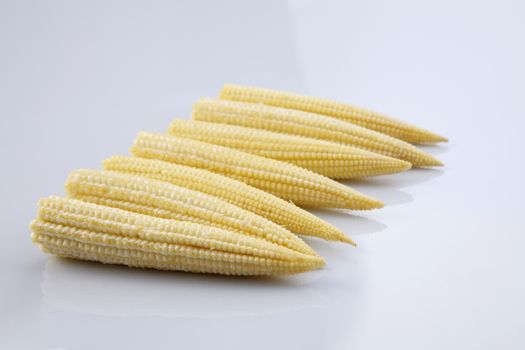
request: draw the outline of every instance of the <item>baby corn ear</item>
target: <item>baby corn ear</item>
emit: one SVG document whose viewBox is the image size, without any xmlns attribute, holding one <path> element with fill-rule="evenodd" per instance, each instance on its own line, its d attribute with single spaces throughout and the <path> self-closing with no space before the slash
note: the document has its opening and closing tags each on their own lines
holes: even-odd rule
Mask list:
<svg viewBox="0 0 525 350">
<path fill-rule="evenodd" d="M 411 168 L 410 163 L 397 159 L 349 146 L 311 138 L 273 132 L 257 129 L 231 125 L 188 120 L 174 120 L 170 125 L 169 134 L 179 137 L 188 138 L 229 147 L 257 155 L 290 163 L 313 171 L 330 178 L 346 179 L 389 174 L 405 171 Z"/>
<path fill-rule="evenodd" d="M 323 176 L 290 164 L 254 155 L 229 148 L 189 139 L 178 138 L 160 134 L 140 133 L 136 139 L 131 151 L 135 156 L 157 159 L 175 163 L 209 170 L 241 181 L 299 205 L 317 207 L 327 207 L 346 208 L 360 210 L 379 208 L 384 205 L 379 201 L 364 195 L 348 187 Z"/>
<path fill-rule="evenodd" d="M 383 133 L 410 143 L 429 143 L 446 142 L 447 139 L 430 131 L 417 127 L 374 111 L 349 104 L 341 103 L 330 100 L 261 88 L 241 86 L 237 85 L 225 85 L 220 93 L 220 98 L 226 100 L 255 103 L 262 103 L 268 105 L 292 109 L 320 114 L 332 117 Z"/>
<path fill-rule="evenodd" d="M 217 227 L 266 240 L 305 254 L 316 255 L 314 251 L 298 237 L 284 228 L 251 212 L 245 210 L 210 195 L 171 184 L 143 177 L 106 171 L 88 170 L 79 170 L 71 172 L 66 183 L 66 189 L 69 196 L 86 201 L 148 215 L 169 219 L 189 221 Z"/>
<path fill-rule="evenodd" d="M 112 264 L 122 264 L 130 266 L 183 271 L 232 275 L 285 275 L 303 272 L 322 267 L 325 263 L 321 258 L 302 254 L 270 242 L 230 231 L 194 223 L 162 219 L 66 198 L 51 197 L 40 200 L 38 218 L 31 223 L 32 241 L 47 252 L 66 257 Z"/>
<path fill-rule="evenodd" d="M 260 104 L 208 99 L 200 99 L 193 107 L 192 118 L 196 120 L 242 126 L 288 134 L 292 134 L 345 144 L 409 162 L 415 167 L 423 167 L 442 166 L 441 162 L 410 144 L 400 140 L 363 127 L 327 116 L 284 108 L 274 107 Z"/>
<path fill-rule="evenodd" d="M 237 180 L 204 170 L 158 160 L 134 157 L 113 156 L 105 160 L 103 164 L 105 170 L 135 175 L 162 181 L 211 195 L 251 212 L 259 215 L 284 227 L 297 234 L 319 237 L 327 240 L 340 241 L 354 244 L 352 240 L 338 229 L 325 221 L 287 201 Z"/>
</svg>

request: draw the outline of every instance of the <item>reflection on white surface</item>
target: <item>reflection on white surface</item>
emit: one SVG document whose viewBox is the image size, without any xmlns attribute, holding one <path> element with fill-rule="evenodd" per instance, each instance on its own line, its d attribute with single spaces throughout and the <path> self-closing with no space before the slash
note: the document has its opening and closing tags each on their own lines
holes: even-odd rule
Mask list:
<svg viewBox="0 0 525 350">
<path fill-rule="evenodd" d="M 224 318 L 241 317 L 292 312 L 307 308 L 317 308 L 328 307 L 332 301 L 320 291 L 308 286 L 321 277 L 325 271 L 321 270 L 290 278 L 256 278 L 224 277 L 220 276 L 136 269 L 50 257 L 47 262 L 43 276 L 42 289 L 43 303 L 51 310 L 57 310 L 80 313 L 123 317 L 128 316 L 159 316 L 173 318 Z"/>
<path fill-rule="evenodd" d="M 412 202 L 414 199 L 412 195 L 401 189 L 427 182 L 443 174 L 443 170 L 439 169 L 432 169 L 416 168 L 405 172 L 392 175 L 369 178 L 357 179 L 343 181 L 342 183 L 359 191 L 365 194 L 381 200 L 387 206 L 394 206 Z"/>
<path fill-rule="evenodd" d="M 390 189 L 396 189 L 405 188 L 426 183 L 444 174 L 445 170 L 438 168 L 415 168 L 402 173 L 386 176 L 381 176 L 357 180 L 355 183 L 357 186 L 361 183 L 366 184 L 371 187 L 374 186 L 379 191 L 385 187 L 387 191 Z M 347 184 L 352 185 L 352 181 Z"/>
<path fill-rule="evenodd" d="M 376 198 L 380 200 L 387 206 L 392 206 L 404 204 L 408 203 L 413 201 L 413 196 L 406 192 L 393 187 L 382 185 L 374 181 L 366 180 L 356 180 L 352 181 L 348 181 L 342 182 L 345 184 L 369 196 Z"/>
<path fill-rule="evenodd" d="M 351 233 L 351 235 L 360 235 L 380 232 L 386 229 L 386 225 L 376 220 L 365 217 L 362 213 L 358 215 L 348 210 L 342 209 L 317 209 L 309 208 L 308 211 L 321 218 L 330 222 L 334 223 L 344 222 L 344 228 L 340 226 L 340 229 L 344 229 Z"/>
<path fill-rule="evenodd" d="M 24 341 L 31 346 L 44 348 L 57 345 L 82 344 L 73 348 L 88 349 L 95 347 L 116 348 L 125 338 L 126 348 L 139 349 L 150 346 L 160 349 L 180 348 L 189 349 L 208 349 L 218 343 L 231 346 L 243 344 L 253 349 L 265 349 L 278 347 L 312 349 L 335 346 L 344 339 L 340 330 L 344 329 L 344 338 L 351 337 L 352 324 L 356 319 L 356 303 L 361 283 L 357 265 L 341 253 L 341 265 L 347 265 L 350 269 L 343 280 L 327 276 L 329 269 L 287 278 L 247 278 L 145 270 L 49 257 L 45 265 L 41 287 L 40 313 L 26 327 L 38 330 L 37 335 Z M 84 333 L 85 327 L 98 336 L 92 337 Z M 171 333 L 176 334 L 176 339 L 170 339 Z M 337 321 L 344 318 L 344 324 Z"/>
<path fill-rule="evenodd" d="M 438 156 L 445 153 L 449 151 L 449 145 L 447 144 L 440 144 L 436 145 L 418 145 L 418 148 L 432 155 L 437 156 Z"/>
</svg>

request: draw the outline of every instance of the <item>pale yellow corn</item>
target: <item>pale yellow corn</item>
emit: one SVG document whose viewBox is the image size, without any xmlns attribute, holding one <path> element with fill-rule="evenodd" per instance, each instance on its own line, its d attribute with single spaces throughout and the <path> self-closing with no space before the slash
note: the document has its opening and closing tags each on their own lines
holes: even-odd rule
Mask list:
<svg viewBox="0 0 525 350">
<path fill-rule="evenodd" d="M 238 233 L 200 224 L 158 218 L 85 202 L 69 198 L 49 197 L 39 201 L 38 218 L 31 223 L 32 240 L 46 252 L 65 257 L 138 267 L 233 275 L 283 275 L 303 272 L 322 267 L 325 263 L 321 258 L 300 253 L 270 242 Z"/>
<path fill-rule="evenodd" d="M 231 177 L 290 201 L 298 205 L 318 207 L 333 207 L 357 209 L 365 210 L 382 207 L 382 203 L 321 175 L 288 163 L 258 156 L 229 148 L 193 140 L 158 134 L 146 133 L 140 133 L 136 139 L 131 151 L 135 156 L 158 159 L 179 164 L 205 169 Z"/>
<path fill-rule="evenodd" d="M 405 142 L 363 127 L 333 118 L 317 114 L 289 109 L 257 104 L 232 101 L 207 99 L 200 99 L 193 107 L 193 112 L 192 116 L 194 120 L 242 126 L 289 134 L 292 134 L 335 142 L 353 146 L 410 162 L 415 167 L 424 167 L 441 166 L 442 163 L 430 155 Z"/>
<path fill-rule="evenodd" d="M 329 240 L 340 241 L 355 244 L 352 240 L 337 228 L 320 219 L 314 215 L 280 198 L 251 186 L 243 182 L 202 169 L 151 159 L 132 157 L 114 156 L 105 160 L 103 164 L 105 170 L 141 176 L 162 181 L 208 194 L 221 199 L 239 207 L 259 215 L 282 226 L 295 233 L 309 236 L 313 236 Z"/>
<path fill-rule="evenodd" d="M 402 160 L 385 156 L 354 147 L 317 139 L 280 133 L 257 129 L 231 125 L 197 121 L 193 120 L 174 120 L 170 125 L 168 133 L 174 136 L 193 139 L 228 147 L 265 157 L 288 162 L 315 172 L 330 178 L 345 179 L 391 174 L 411 169 L 411 164 Z"/>
<path fill-rule="evenodd" d="M 315 113 L 325 115 L 339 119 L 371 129 L 411 143 L 429 143 L 446 142 L 447 139 L 430 131 L 423 129 L 374 111 L 349 104 L 337 102 L 331 100 L 260 88 L 235 85 L 225 85 L 219 94 L 221 99 L 244 102 L 257 103 Z"/>
<path fill-rule="evenodd" d="M 309 246 L 298 237 L 286 229 L 262 217 L 213 196 L 186 188 L 144 177 L 108 171 L 86 170 L 78 170 L 71 172 L 66 182 L 66 190 L 69 196 L 86 201 L 148 215 L 169 219 L 190 221 L 233 231 L 267 240 L 299 252 L 313 255 L 317 254 Z"/>
</svg>

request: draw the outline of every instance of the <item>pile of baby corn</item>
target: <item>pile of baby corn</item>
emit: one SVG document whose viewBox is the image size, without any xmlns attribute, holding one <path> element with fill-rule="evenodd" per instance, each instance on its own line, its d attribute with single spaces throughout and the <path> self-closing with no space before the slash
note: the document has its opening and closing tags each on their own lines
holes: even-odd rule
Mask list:
<svg viewBox="0 0 525 350">
<path fill-rule="evenodd" d="M 114 156 L 103 161 L 103 170 L 78 170 L 71 172 L 65 184 L 67 198 L 53 196 L 39 200 L 37 219 L 31 223 L 32 240 L 46 252 L 65 257 L 138 267 L 231 275 L 289 275 L 320 268 L 325 265 L 325 261 L 297 235 L 311 236 L 354 244 L 343 232 L 300 207 L 345 208 L 355 210 L 369 210 L 383 207 L 382 202 L 334 181 L 403 172 L 413 167 L 441 167 L 441 162 L 411 144 L 444 142 L 443 137 L 373 111 L 334 101 L 265 89 L 232 85 L 225 85 L 218 99 L 201 99 L 193 105 L 192 120 L 174 120 L 165 134 L 139 132 L 131 149 L 132 156 Z"/>
</svg>

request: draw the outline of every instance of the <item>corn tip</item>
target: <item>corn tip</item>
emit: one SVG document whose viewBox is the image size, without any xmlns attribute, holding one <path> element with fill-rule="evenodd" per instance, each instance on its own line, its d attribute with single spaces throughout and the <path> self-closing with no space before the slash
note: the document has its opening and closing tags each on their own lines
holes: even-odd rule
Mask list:
<svg viewBox="0 0 525 350">
<path fill-rule="evenodd" d="M 339 239 L 341 242 L 349 244 L 355 247 L 357 246 L 356 242 L 352 239 L 349 237 L 345 235 L 344 235 L 339 238 Z"/>
<path fill-rule="evenodd" d="M 371 210 L 372 209 L 380 209 L 384 207 L 385 205 L 382 201 L 376 200 L 374 200 L 372 204 Z"/>
<path fill-rule="evenodd" d="M 447 142 L 449 141 L 448 138 L 438 135 L 437 136 L 437 142 Z"/>
<path fill-rule="evenodd" d="M 426 158 L 426 159 L 419 163 L 413 164 L 413 167 L 441 167 L 445 164 L 436 158 L 429 155 Z"/>
<path fill-rule="evenodd" d="M 423 140 L 423 142 L 434 143 L 444 142 L 448 142 L 448 139 L 445 137 L 440 135 L 433 132 L 427 131 L 427 139 Z"/>
<path fill-rule="evenodd" d="M 401 172 L 404 171 L 410 170 L 412 167 L 412 163 L 403 160 L 399 160 L 400 170 Z"/>
</svg>

